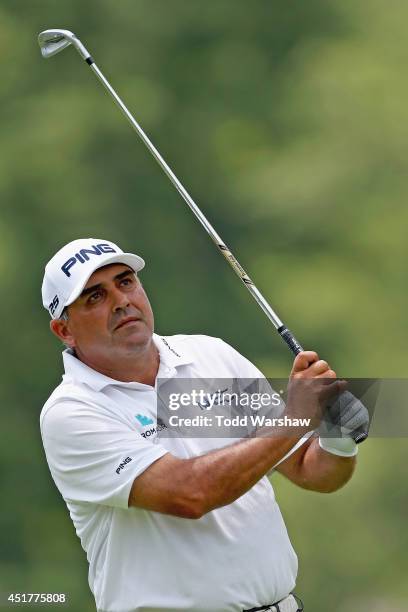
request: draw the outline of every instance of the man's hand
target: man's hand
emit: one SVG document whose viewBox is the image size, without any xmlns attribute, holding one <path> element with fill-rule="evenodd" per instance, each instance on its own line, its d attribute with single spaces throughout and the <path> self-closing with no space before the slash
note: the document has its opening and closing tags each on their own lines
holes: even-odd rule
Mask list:
<svg viewBox="0 0 408 612">
<path fill-rule="evenodd" d="M 347 436 L 351 436 L 355 431 L 360 429 L 366 431 L 368 430 L 370 417 L 367 409 L 359 399 L 355 397 L 352 393 L 346 390 L 329 406 L 327 415 L 330 425 L 334 425 L 337 431 L 342 437 Z"/>
<path fill-rule="evenodd" d="M 332 370 L 327 362 L 320 359 L 317 353 L 313 351 L 303 351 L 297 355 L 293 363 L 292 370 L 290 374 L 290 378 L 313 378 L 317 377 L 332 378 L 330 379 L 336 378 L 336 373 Z"/>
<path fill-rule="evenodd" d="M 319 425 L 325 410 L 328 403 L 344 389 L 345 385 L 344 381 L 336 381 L 336 374 L 325 360 L 320 360 L 318 354 L 313 351 L 303 351 L 295 358 L 290 376 L 288 388 L 287 410 L 286 414 L 292 418 L 303 418 L 307 417 L 311 419 L 310 425 L 310 429 L 316 429 Z"/>
<path fill-rule="evenodd" d="M 319 428 L 319 444 L 322 449 L 330 453 L 340 456 L 347 457 L 356 455 L 358 450 L 357 444 L 353 440 L 352 436 L 357 430 L 368 431 L 369 423 L 369 413 L 366 407 L 349 391 L 345 391 L 328 407 L 326 415 Z"/>
<path fill-rule="evenodd" d="M 295 358 L 288 387 L 288 407 L 290 402 L 296 411 L 315 415 L 310 429 L 318 429 L 320 436 L 327 423 L 322 419 L 329 410 L 333 410 L 333 417 L 340 418 L 341 425 L 353 428 L 363 425 L 364 420 L 361 401 L 357 407 L 358 400 L 345 391 L 348 382 L 336 379 L 336 374 L 325 360 L 319 360 L 318 354 L 309 350 L 301 353 Z M 305 489 L 323 492 L 336 491 L 348 481 L 353 472 L 355 464 L 354 456 L 357 452 L 357 446 L 351 437 L 342 438 L 324 437 L 317 440 L 312 437 L 295 452 L 278 464 L 276 469 L 294 483 Z M 338 401 L 345 395 L 345 400 Z M 341 407 L 342 415 L 338 415 Z M 329 430 L 325 429 L 326 436 Z"/>
<path fill-rule="evenodd" d="M 294 403 L 297 410 L 304 405 L 311 416 L 314 428 L 319 428 L 320 435 L 319 444 L 322 449 L 332 454 L 345 457 L 357 455 L 357 446 L 351 436 L 358 429 L 367 430 L 369 422 L 369 415 L 365 406 L 346 389 L 346 381 L 336 381 L 336 374 L 325 360 L 319 360 L 317 353 L 310 351 L 301 352 L 295 359 L 291 373 L 291 380 L 297 381 L 301 380 L 300 392 Z M 310 383 L 310 389 L 307 379 L 318 379 Z M 323 418 L 326 411 L 326 422 Z M 323 384 L 319 385 L 320 378 Z"/>
</svg>

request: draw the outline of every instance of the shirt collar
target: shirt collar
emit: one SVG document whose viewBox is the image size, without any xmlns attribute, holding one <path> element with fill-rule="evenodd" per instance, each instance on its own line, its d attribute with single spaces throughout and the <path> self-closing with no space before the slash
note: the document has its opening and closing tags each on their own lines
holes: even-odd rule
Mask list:
<svg viewBox="0 0 408 612">
<path fill-rule="evenodd" d="M 71 349 L 67 349 L 62 352 L 65 372 L 64 380 L 70 379 L 74 382 L 84 383 L 97 392 L 110 385 L 123 386 L 130 388 L 137 388 L 146 387 L 142 383 L 134 382 L 126 382 L 113 379 L 95 370 L 87 365 L 76 357 Z M 169 340 L 165 337 L 153 334 L 153 341 L 159 351 L 160 363 L 165 365 L 169 368 L 174 368 L 191 363 L 193 360 L 183 346 L 182 352 L 179 347 L 179 343 L 171 338 Z"/>
</svg>

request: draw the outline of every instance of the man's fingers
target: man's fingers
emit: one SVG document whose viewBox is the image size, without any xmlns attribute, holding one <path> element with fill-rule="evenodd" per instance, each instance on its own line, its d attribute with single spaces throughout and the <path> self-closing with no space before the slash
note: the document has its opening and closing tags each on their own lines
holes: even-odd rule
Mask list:
<svg viewBox="0 0 408 612">
<path fill-rule="evenodd" d="M 328 396 L 329 397 L 337 396 L 344 392 L 347 386 L 347 381 L 341 380 L 335 380 L 332 382 L 327 381 L 327 383 L 325 386 L 327 390 Z M 331 378 L 336 378 L 335 376 Z"/>
<path fill-rule="evenodd" d="M 345 390 L 347 385 L 346 381 L 343 381 L 345 384 L 343 392 L 341 394 L 330 408 L 329 413 L 331 422 L 337 425 L 340 425 L 342 432 L 353 431 L 361 427 L 367 429 L 369 424 L 370 416 L 368 411 L 362 402 L 348 391 Z"/>
<path fill-rule="evenodd" d="M 294 361 L 292 369 L 292 374 L 298 373 L 308 369 L 310 365 L 318 361 L 319 359 L 318 354 L 313 351 L 303 351 L 297 355 Z"/>
<path fill-rule="evenodd" d="M 291 374 L 293 376 L 305 373 L 307 377 L 322 377 L 335 378 L 336 374 L 330 367 L 328 363 L 324 360 L 319 359 L 318 354 L 313 351 L 303 351 L 295 358 Z"/>
<path fill-rule="evenodd" d="M 318 361 L 312 364 L 309 369 L 311 374 L 315 376 L 325 375 L 329 376 L 327 372 L 331 371 L 328 363 L 324 360 L 318 360 Z"/>
<path fill-rule="evenodd" d="M 320 371 L 316 373 L 313 374 L 313 377 L 318 378 L 326 378 L 333 379 L 337 377 L 335 370 L 334 372 L 326 363 L 327 367 L 325 370 L 321 365 Z"/>
</svg>

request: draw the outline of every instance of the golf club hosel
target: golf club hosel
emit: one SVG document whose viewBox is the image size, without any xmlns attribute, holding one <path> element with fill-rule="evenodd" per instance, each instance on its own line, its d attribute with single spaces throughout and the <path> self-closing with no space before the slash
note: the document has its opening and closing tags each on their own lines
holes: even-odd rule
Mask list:
<svg viewBox="0 0 408 612">
<path fill-rule="evenodd" d="M 85 47 L 81 42 L 81 41 L 74 36 L 72 43 L 75 47 L 80 55 L 82 56 L 84 60 L 90 63 L 89 60 L 91 60 L 91 64 L 93 62 L 92 58 L 90 54 Z"/>
</svg>

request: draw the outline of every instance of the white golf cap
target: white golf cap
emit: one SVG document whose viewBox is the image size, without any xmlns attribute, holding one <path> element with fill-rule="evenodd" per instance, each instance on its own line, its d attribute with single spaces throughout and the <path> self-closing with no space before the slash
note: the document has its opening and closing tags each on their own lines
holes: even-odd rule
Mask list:
<svg viewBox="0 0 408 612">
<path fill-rule="evenodd" d="M 65 307 L 71 304 L 78 298 L 94 271 L 104 266 L 114 263 L 126 264 L 136 272 L 142 269 L 145 264 L 144 260 L 136 254 L 123 252 L 117 245 L 107 240 L 88 238 L 72 241 L 59 250 L 46 265 L 42 286 L 42 295 L 43 305 L 54 319 L 59 318 Z"/>
</svg>

